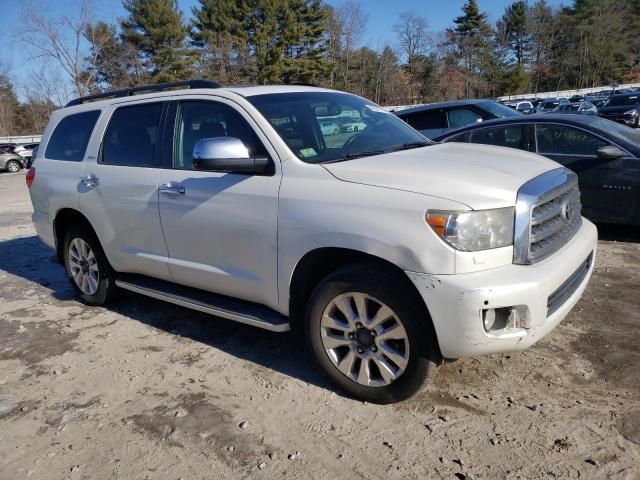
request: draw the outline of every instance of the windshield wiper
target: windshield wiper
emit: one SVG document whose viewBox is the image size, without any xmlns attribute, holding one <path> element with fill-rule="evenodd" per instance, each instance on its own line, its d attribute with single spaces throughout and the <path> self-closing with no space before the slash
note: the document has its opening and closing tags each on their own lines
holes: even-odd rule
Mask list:
<svg viewBox="0 0 640 480">
<path fill-rule="evenodd" d="M 421 141 L 417 142 L 412 142 L 406 143 L 402 145 L 389 150 L 387 151 L 392 152 L 393 152 L 397 151 L 423 147 L 426 146 L 431 145 L 431 142 L 425 141 Z"/>
<path fill-rule="evenodd" d="M 370 151 L 358 152 L 351 153 L 339 158 L 322 162 L 323 164 L 334 163 L 365 157 L 370 156 L 378 155 L 386 153 L 384 150 L 374 150 Z"/>
</svg>

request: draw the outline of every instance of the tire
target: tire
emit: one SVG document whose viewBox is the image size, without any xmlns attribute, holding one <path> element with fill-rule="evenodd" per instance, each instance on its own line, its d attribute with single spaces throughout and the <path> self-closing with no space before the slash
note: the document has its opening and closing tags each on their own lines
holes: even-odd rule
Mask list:
<svg viewBox="0 0 640 480">
<path fill-rule="evenodd" d="M 405 400 L 420 390 L 436 367 L 429 352 L 436 338 L 429 338 L 427 323 L 432 320 L 427 318 L 416 297 L 406 286 L 406 280 L 397 273 L 380 268 L 375 265 L 359 264 L 343 268 L 329 275 L 316 287 L 308 303 L 305 325 L 306 338 L 314 357 L 325 374 L 340 388 L 352 397 L 373 403 L 386 404 Z M 356 300 L 366 310 L 364 323 L 356 321 L 364 317 L 357 315 Z M 347 321 L 343 309 L 356 314 L 352 321 Z M 405 338 L 389 338 L 388 335 Z"/>
<path fill-rule="evenodd" d="M 95 234 L 91 229 L 83 225 L 72 225 L 66 233 L 63 244 L 63 255 L 65 269 L 70 282 L 79 298 L 88 305 L 95 306 L 105 305 L 115 297 L 118 289 L 115 284 L 115 273 L 111 267 Z"/>
<path fill-rule="evenodd" d="M 11 173 L 15 173 L 19 172 L 22 167 L 20 163 L 18 161 L 14 160 L 9 160 L 6 164 L 6 170 Z"/>
</svg>

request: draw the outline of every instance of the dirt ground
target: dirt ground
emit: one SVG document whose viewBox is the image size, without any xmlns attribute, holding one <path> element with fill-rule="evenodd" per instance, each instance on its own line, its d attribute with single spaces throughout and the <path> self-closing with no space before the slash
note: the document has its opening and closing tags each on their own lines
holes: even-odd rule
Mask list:
<svg viewBox="0 0 640 480">
<path fill-rule="evenodd" d="M 640 229 L 602 228 L 595 273 L 581 302 L 560 327 L 528 351 L 458 361 L 442 366 L 429 387 L 410 401 L 390 406 L 371 405 L 345 398 L 320 376 L 298 339 L 290 334 L 276 334 L 198 313 L 135 295 L 125 295 L 110 308 L 90 308 L 76 302 L 61 267 L 36 236 L 30 221 L 31 208 L 22 174 L 0 174 L 0 479 L 228 479 L 239 478 L 320 479 L 391 478 L 414 479 L 488 479 L 587 478 L 640 479 Z"/>
</svg>

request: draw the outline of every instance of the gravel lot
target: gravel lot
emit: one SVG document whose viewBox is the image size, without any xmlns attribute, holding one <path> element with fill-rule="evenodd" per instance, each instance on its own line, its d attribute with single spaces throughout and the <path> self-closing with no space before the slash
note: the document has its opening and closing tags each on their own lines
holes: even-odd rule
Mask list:
<svg viewBox="0 0 640 480">
<path fill-rule="evenodd" d="M 405 403 L 389 406 L 366 404 L 342 397 L 317 372 L 298 339 L 290 334 L 275 334 L 129 294 L 108 308 L 88 308 L 75 301 L 62 268 L 35 235 L 30 219 L 31 208 L 22 173 L 0 175 L 0 479 L 159 479 L 276 478 L 333 479 L 339 478 L 468 479 L 601 478 L 640 479 L 640 229 L 602 228 L 595 274 L 580 304 L 558 329 L 527 352 L 463 360 L 443 365 L 426 391 Z"/>
</svg>

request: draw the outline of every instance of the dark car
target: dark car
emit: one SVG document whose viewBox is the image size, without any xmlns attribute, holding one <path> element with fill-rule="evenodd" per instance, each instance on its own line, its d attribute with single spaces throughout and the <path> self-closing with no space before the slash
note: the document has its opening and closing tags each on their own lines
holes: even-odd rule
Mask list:
<svg viewBox="0 0 640 480">
<path fill-rule="evenodd" d="M 640 93 L 633 93 L 623 95 L 617 94 L 611 96 L 606 104 L 599 109 L 599 116 L 617 122 L 636 128 L 640 127 Z"/>
<path fill-rule="evenodd" d="M 570 104 L 569 100 L 565 98 L 550 98 L 543 101 L 542 103 L 538 108 L 539 111 L 544 112 L 551 112 L 556 110 L 560 105 L 565 104 Z"/>
<path fill-rule="evenodd" d="M 459 100 L 449 102 L 432 104 L 419 106 L 393 112 L 393 113 L 426 136 L 432 138 L 454 129 L 492 119 L 509 117 L 513 116 L 520 117 L 521 113 L 511 108 L 491 100 Z"/>
<path fill-rule="evenodd" d="M 598 111 L 597 107 L 593 103 L 586 101 L 582 102 L 563 104 L 559 105 L 554 111 L 554 113 L 565 114 L 575 114 L 592 115 L 596 115 Z"/>
<path fill-rule="evenodd" d="M 640 132 L 614 122 L 595 116 L 579 115 L 540 114 L 488 121 L 480 125 L 469 126 L 436 138 L 435 141 L 476 143 L 510 147 L 537 153 L 547 157 L 571 169 L 578 174 L 584 215 L 594 221 L 601 222 L 640 225 Z"/>
</svg>

